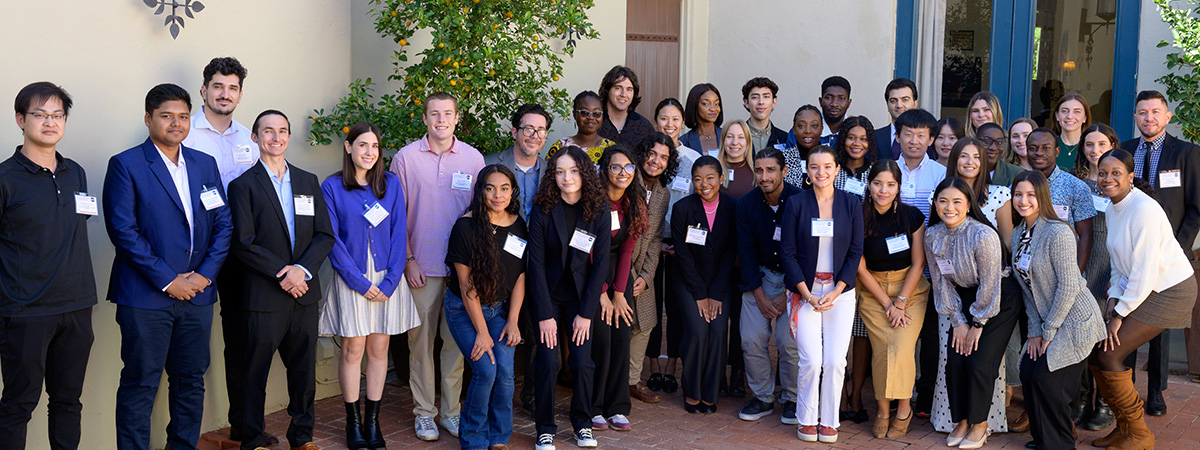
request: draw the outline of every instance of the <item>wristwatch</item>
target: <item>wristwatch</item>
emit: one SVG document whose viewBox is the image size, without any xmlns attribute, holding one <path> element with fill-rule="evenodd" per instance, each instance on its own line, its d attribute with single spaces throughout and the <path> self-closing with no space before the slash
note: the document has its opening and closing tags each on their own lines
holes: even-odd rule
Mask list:
<svg viewBox="0 0 1200 450">
<path fill-rule="evenodd" d="M 980 329 L 984 327 L 986 322 L 982 322 L 978 320 L 973 319 L 971 322 L 971 327 Z"/>
<path fill-rule="evenodd" d="M 906 309 L 908 305 L 907 304 L 909 300 L 909 299 L 901 295 L 899 295 L 895 298 L 899 301 L 904 303 L 906 307 L 902 308 L 899 309 L 903 310 Z"/>
</svg>

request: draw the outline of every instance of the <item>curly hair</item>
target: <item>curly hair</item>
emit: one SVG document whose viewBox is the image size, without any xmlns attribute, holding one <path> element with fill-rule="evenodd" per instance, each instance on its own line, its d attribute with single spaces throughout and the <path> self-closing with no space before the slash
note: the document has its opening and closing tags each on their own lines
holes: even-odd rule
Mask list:
<svg viewBox="0 0 1200 450">
<path fill-rule="evenodd" d="M 629 150 L 619 144 L 606 148 L 597 163 L 604 176 L 599 177 L 605 191 L 616 186 L 611 185 L 610 173 L 606 170 L 614 156 L 618 154 L 624 155 L 635 167 L 632 181 L 628 187 L 624 190 L 622 199 L 625 204 L 625 216 L 632 218 L 629 235 L 629 239 L 637 239 L 648 227 L 648 205 L 642 200 L 646 198 L 646 192 L 641 179 L 641 173 L 637 166 L 637 161 Z"/>
<path fill-rule="evenodd" d="M 239 85 L 244 85 L 244 80 L 248 73 L 244 66 L 234 57 L 216 57 L 211 60 L 203 70 L 203 86 L 207 86 L 215 74 L 219 73 L 226 76 L 233 75 L 237 76 Z"/>
<path fill-rule="evenodd" d="M 504 211 L 511 215 L 519 215 L 521 208 L 519 203 L 520 193 L 516 178 L 512 171 L 502 164 L 492 164 L 483 168 L 476 178 L 473 196 L 467 210 L 471 215 L 471 246 L 473 250 L 468 261 L 470 272 L 469 281 L 481 303 L 494 305 L 505 300 L 495 298 L 502 278 L 502 272 L 496 247 L 494 229 L 489 217 L 485 191 L 487 177 L 498 172 L 506 176 L 512 189 L 512 196 Z M 464 294 L 470 289 L 464 286 L 461 290 Z"/>
<path fill-rule="evenodd" d="M 578 146 L 572 145 L 564 148 L 547 159 L 547 167 L 539 184 L 533 203 L 542 208 L 543 213 L 547 213 L 557 204 L 562 201 L 561 192 L 556 180 L 557 164 L 560 158 L 569 157 L 574 160 L 578 168 L 581 180 L 581 192 L 582 220 L 588 222 L 594 219 L 598 214 L 607 213 L 609 206 L 606 194 L 597 174 L 596 165 L 592 163 L 590 157 Z"/>
<path fill-rule="evenodd" d="M 872 124 L 868 118 L 864 116 L 852 116 L 845 119 L 838 132 L 835 142 L 836 159 L 839 166 L 846 167 L 850 159 L 846 144 L 850 130 L 856 127 L 863 127 L 867 138 L 868 146 L 867 151 L 864 156 L 864 167 L 870 167 L 875 161 L 879 159 L 879 152 L 878 145 L 875 138 L 875 130 Z"/>
<path fill-rule="evenodd" d="M 673 140 L 663 132 L 656 131 L 649 134 L 635 150 L 636 163 L 642 168 L 650 156 L 654 146 L 660 144 L 666 146 L 669 150 L 668 162 L 662 174 L 658 176 L 657 182 L 664 187 L 668 186 L 669 182 L 676 176 L 679 168 L 679 152 Z"/>
</svg>

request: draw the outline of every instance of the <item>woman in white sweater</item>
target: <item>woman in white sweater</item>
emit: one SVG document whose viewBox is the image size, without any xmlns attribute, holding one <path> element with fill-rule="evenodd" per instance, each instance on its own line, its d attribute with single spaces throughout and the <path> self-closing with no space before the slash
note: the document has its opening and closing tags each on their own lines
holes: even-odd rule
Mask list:
<svg viewBox="0 0 1200 450">
<path fill-rule="evenodd" d="M 1113 202 L 1105 211 L 1108 230 L 1106 243 L 1111 259 L 1111 271 L 1106 312 L 1109 316 L 1107 324 L 1107 336 L 1091 367 L 1100 394 L 1107 399 L 1117 418 L 1117 427 L 1107 436 L 1093 441 L 1093 445 L 1103 447 L 1119 445 L 1123 449 L 1154 448 L 1154 437 L 1143 420 L 1143 403 L 1132 384 L 1132 370 L 1124 365 L 1125 357 L 1165 329 L 1184 328 L 1190 325 L 1190 313 L 1196 297 L 1197 287 L 1189 260 L 1177 243 L 1165 213 L 1141 179 L 1134 179 L 1134 157 L 1127 151 L 1115 148 L 1102 156 L 1099 162 L 1098 178 L 1100 190 Z"/>
</svg>

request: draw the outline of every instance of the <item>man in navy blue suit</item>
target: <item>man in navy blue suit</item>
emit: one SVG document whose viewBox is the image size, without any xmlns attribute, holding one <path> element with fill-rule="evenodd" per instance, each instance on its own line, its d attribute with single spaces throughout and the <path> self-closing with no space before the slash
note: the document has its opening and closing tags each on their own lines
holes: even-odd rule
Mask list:
<svg viewBox="0 0 1200 450">
<path fill-rule="evenodd" d="M 118 305 L 115 317 L 122 332 L 121 355 L 123 363 L 117 395 L 116 420 L 117 448 L 143 450 L 149 447 L 150 419 L 162 372 L 165 368 L 170 385 L 169 405 L 168 446 L 174 450 L 196 449 L 203 414 L 204 376 L 210 361 L 209 344 L 216 290 L 212 284 L 229 250 L 232 227 L 216 162 L 211 156 L 180 145 L 189 132 L 191 102 L 188 92 L 175 84 L 161 84 L 149 90 L 145 102 L 145 121 L 150 137 L 142 144 L 111 157 L 103 189 L 103 207 L 107 231 L 116 249 L 107 297 Z"/>
</svg>

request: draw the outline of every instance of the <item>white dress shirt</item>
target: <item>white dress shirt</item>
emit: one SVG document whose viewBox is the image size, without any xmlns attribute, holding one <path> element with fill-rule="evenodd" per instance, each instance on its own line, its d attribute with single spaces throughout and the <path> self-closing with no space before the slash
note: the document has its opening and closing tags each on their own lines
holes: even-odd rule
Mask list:
<svg viewBox="0 0 1200 450">
<path fill-rule="evenodd" d="M 205 153 L 211 156 L 216 160 L 223 187 L 227 189 L 229 183 L 254 165 L 260 158 L 260 148 L 251 140 L 251 131 L 234 119 L 230 125 L 223 133 L 216 130 L 208 120 L 204 113 L 204 107 L 201 105 L 199 112 L 191 117 L 191 129 L 183 145 Z M 241 157 L 240 163 L 235 156 L 235 150 L 244 151 L 249 148 L 249 158 Z"/>
</svg>

